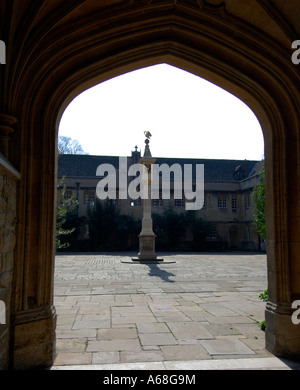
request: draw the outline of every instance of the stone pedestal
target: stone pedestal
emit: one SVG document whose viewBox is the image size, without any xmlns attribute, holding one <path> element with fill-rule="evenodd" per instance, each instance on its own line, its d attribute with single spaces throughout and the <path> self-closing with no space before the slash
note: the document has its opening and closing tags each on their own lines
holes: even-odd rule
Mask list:
<svg viewBox="0 0 300 390">
<path fill-rule="evenodd" d="M 292 321 L 292 317 L 293 311 L 289 305 L 281 306 L 268 302 L 265 312 L 266 330 L 266 349 L 275 355 L 293 359 L 299 360 L 300 340 L 300 324 L 294 324 Z"/>
<path fill-rule="evenodd" d="M 157 256 L 155 252 L 155 235 L 153 231 L 152 225 L 151 208 L 151 203 L 150 194 L 151 186 L 150 181 L 146 177 L 148 188 L 148 198 L 143 200 L 143 213 L 142 226 L 142 230 L 139 236 L 139 247 L 138 260 L 156 260 Z M 148 170 L 144 175 L 149 175 Z"/>
<path fill-rule="evenodd" d="M 155 235 L 144 235 L 140 234 L 139 237 L 139 247 L 138 260 L 157 260 L 157 255 L 155 252 Z"/>
<path fill-rule="evenodd" d="M 52 366 L 55 358 L 55 339 L 56 317 L 55 307 L 51 306 L 47 306 L 34 309 L 29 309 L 23 312 L 17 313 L 15 317 L 14 331 L 13 346 L 14 354 L 13 358 L 14 362 L 13 369 L 18 370 L 23 370 L 32 369 L 32 367 L 44 369 Z"/>
</svg>

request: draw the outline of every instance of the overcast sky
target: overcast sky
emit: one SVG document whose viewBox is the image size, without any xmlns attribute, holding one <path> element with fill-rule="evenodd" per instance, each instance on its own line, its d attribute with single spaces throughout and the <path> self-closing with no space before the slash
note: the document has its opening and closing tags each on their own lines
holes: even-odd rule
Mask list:
<svg viewBox="0 0 300 390">
<path fill-rule="evenodd" d="M 122 75 L 102 83 L 82 93 L 73 100 L 63 114 L 58 133 L 78 140 L 85 152 L 91 155 L 108 155 L 123 156 L 130 155 L 135 146 L 143 152 L 145 144 L 144 131 L 148 130 L 153 134 L 149 145 L 153 157 L 172 157 L 261 160 L 264 154 L 264 142 L 261 127 L 253 112 L 239 99 L 209 82 L 189 73 L 168 65 L 156 65 Z"/>
</svg>

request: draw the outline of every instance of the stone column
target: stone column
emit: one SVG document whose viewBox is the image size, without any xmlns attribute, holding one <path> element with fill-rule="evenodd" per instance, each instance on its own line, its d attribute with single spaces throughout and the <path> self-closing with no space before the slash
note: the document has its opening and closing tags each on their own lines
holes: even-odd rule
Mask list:
<svg viewBox="0 0 300 390">
<path fill-rule="evenodd" d="M 266 189 L 270 187 L 269 183 L 273 180 L 272 193 L 269 189 L 266 201 L 267 233 L 268 284 L 269 296 L 265 311 L 266 329 L 266 348 L 275 355 L 299 360 L 300 352 L 300 330 L 299 315 L 296 310 L 299 306 L 300 298 L 300 193 L 299 183 L 300 179 L 299 161 L 300 142 L 292 138 L 287 138 L 285 146 L 280 151 L 280 145 L 275 145 L 281 153 L 274 158 L 275 162 L 272 167 L 266 167 Z M 286 148 L 287 154 L 283 154 Z"/>
<path fill-rule="evenodd" d="M 20 178 L 17 195 L 18 209 L 17 219 L 15 258 L 12 287 L 11 313 L 10 362 L 11 368 L 20 369 L 45 368 L 53 364 L 55 353 L 55 335 L 56 315 L 53 302 L 54 264 L 54 250 L 53 246 L 55 226 L 56 184 L 55 170 L 56 146 L 55 142 L 48 142 L 54 135 L 50 135 L 51 126 L 42 121 L 27 121 L 23 119 L 20 123 L 20 131 L 23 141 L 20 146 Z M 38 131 L 42 128 L 48 129 L 49 133 Z"/>
<path fill-rule="evenodd" d="M 139 236 L 139 249 L 138 258 L 132 260 L 149 261 L 162 261 L 162 259 L 158 259 L 155 250 L 155 235 L 153 231 L 151 211 L 152 207 L 151 190 L 151 166 L 155 163 L 156 159 L 152 158 L 149 145 L 149 140 L 151 136 L 150 132 L 145 132 L 146 138 L 145 142 L 146 146 L 145 147 L 144 156 L 140 159 L 140 163 L 144 165 L 144 169 L 142 181 L 143 204 L 143 211 L 142 228 L 141 232 Z"/>
<path fill-rule="evenodd" d="M 156 260 L 157 256 L 155 252 L 155 235 L 153 231 L 151 212 L 151 176 L 151 166 L 152 162 L 146 161 L 148 162 L 144 162 L 145 169 L 144 170 L 143 185 L 146 186 L 146 190 L 147 198 L 143 199 L 143 211 L 142 228 L 141 232 L 139 236 L 139 252 L 138 256 L 139 260 Z"/>
<path fill-rule="evenodd" d="M 12 165 L 8 159 L 9 155 L 9 141 L 10 135 L 14 130 L 13 126 L 18 122 L 15 117 L 5 114 L 0 114 L 0 206 L 0 282 L 0 304 L 3 311 L 0 320 L 0 369 L 8 369 L 9 365 L 9 341 L 11 336 L 12 330 L 10 318 L 11 313 L 12 287 L 15 243 L 16 242 L 17 206 L 17 189 L 20 176 L 19 172 Z"/>
</svg>

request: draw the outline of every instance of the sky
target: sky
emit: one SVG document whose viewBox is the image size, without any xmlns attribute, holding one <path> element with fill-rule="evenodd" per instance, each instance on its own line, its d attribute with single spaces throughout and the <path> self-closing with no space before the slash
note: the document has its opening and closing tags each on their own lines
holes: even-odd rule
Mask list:
<svg viewBox="0 0 300 390">
<path fill-rule="evenodd" d="M 106 81 L 85 91 L 76 97 L 69 105 L 62 116 L 59 128 L 59 135 L 68 136 L 79 141 L 84 151 L 91 155 L 129 156 L 136 147 L 143 153 L 145 145 L 144 131 L 151 131 L 150 149 L 153 157 L 208 158 L 218 159 L 261 160 L 264 156 L 264 141 L 261 127 L 256 117 L 249 107 L 233 95 L 213 84 L 188 72 L 166 64 L 161 64 L 130 72 Z"/>
</svg>

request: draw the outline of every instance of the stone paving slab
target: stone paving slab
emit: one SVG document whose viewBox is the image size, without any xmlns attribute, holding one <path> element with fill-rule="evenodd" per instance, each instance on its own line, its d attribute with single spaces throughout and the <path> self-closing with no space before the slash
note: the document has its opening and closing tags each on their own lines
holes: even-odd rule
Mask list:
<svg viewBox="0 0 300 390">
<path fill-rule="evenodd" d="M 115 371 L 119 370 L 128 372 L 132 370 L 136 371 L 139 370 L 155 371 L 162 370 L 183 371 L 220 370 L 299 370 L 300 366 L 298 363 L 282 360 L 275 357 L 268 357 L 266 358 L 244 358 L 197 360 L 173 361 L 140 362 L 128 363 L 114 363 L 86 365 L 53 366 L 50 370 L 95 370 L 99 371 L 103 370 L 108 371 Z"/>
<path fill-rule="evenodd" d="M 210 355 L 214 356 L 215 355 L 248 355 L 255 354 L 255 352 L 245 345 L 241 340 L 234 338 L 226 339 L 205 340 L 201 341 L 201 342 Z"/>
<path fill-rule="evenodd" d="M 163 362 L 207 361 L 218 359 L 249 359 L 259 358 L 262 364 L 264 359 L 274 357 L 264 348 L 264 333 L 257 324 L 264 319 L 265 303 L 257 297 L 267 286 L 267 267 L 265 254 L 225 252 L 220 254 L 214 253 L 165 253 L 159 255 L 169 261 L 156 264 L 131 264 L 131 258 L 137 254 L 129 253 L 67 254 L 56 256 L 55 269 L 54 304 L 57 311 L 57 355 L 53 367 L 104 365 L 140 364 L 139 368 L 147 363 L 162 369 L 167 369 Z"/>
</svg>

